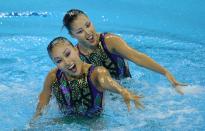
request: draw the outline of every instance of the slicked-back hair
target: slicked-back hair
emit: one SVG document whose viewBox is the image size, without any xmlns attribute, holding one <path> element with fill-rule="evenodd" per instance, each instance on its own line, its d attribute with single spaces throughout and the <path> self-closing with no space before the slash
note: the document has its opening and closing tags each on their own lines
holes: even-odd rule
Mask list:
<svg viewBox="0 0 205 131">
<path fill-rule="evenodd" d="M 61 36 L 54 38 L 49 44 L 47 47 L 47 51 L 50 58 L 52 59 L 52 53 L 51 55 L 52 51 L 52 50 L 54 46 L 55 45 L 59 43 L 64 42 L 65 43 L 66 42 L 73 47 L 75 46 L 66 38 Z"/>
<path fill-rule="evenodd" d="M 71 35 L 71 29 L 72 29 L 71 25 L 75 19 L 76 19 L 78 15 L 85 15 L 87 18 L 87 15 L 82 11 L 78 9 L 72 9 L 68 11 L 67 12 L 64 16 L 63 21 L 63 26 L 66 27 L 66 28 L 69 32 Z"/>
</svg>

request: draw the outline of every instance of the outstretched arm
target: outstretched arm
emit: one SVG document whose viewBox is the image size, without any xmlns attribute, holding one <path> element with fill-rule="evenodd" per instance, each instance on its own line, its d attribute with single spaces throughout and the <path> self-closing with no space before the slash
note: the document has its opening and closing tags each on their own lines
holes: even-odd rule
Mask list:
<svg viewBox="0 0 205 131">
<path fill-rule="evenodd" d="M 130 101 L 134 101 L 136 108 L 142 108 L 143 106 L 140 102 L 139 100 L 141 97 L 134 94 L 126 89 L 120 85 L 114 80 L 111 77 L 107 70 L 103 67 L 98 67 L 95 69 L 95 73 L 92 74 L 94 74 L 92 78 L 95 79 L 95 83 L 97 86 L 98 90 L 102 91 L 104 90 L 108 90 L 122 95 L 126 104 L 128 108 L 128 112 L 130 109 Z"/>
<path fill-rule="evenodd" d="M 42 91 L 39 96 L 39 100 L 37 106 L 36 111 L 32 119 L 32 121 L 34 121 L 38 119 L 42 114 L 43 111 L 46 106 L 47 105 L 48 105 L 51 95 L 51 86 L 55 79 L 56 79 L 55 75 L 56 69 L 55 69 L 50 72 L 48 74 L 44 82 L 44 87 Z"/>
<path fill-rule="evenodd" d="M 156 62 L 152 59 L 146 55 L 138 51 L 133 49 L 134 48 L 129 47 L 127 43 L 119 37 L 111 34 L 106 37 L 105 41 L 107 44 L 109 50 L 113 53 L 118 54 L 127 59 L 131 61 L 140 66 L 147 68 L 151 70 L 159 73 L 165 75 L 172 85 L 177 88 L 177 86 L 185 86 L 186 84 L 181 83 L 177 81 L 171 73 Z M 180 92 L 178 93 L 182 93 L 184 92 Z"/>
</svg>

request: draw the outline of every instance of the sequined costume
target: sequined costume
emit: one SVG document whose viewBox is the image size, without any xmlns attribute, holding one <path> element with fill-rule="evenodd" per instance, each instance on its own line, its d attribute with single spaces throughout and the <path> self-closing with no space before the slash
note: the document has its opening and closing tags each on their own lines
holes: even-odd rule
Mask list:
<svg viewBox="0 0 205 131">
<path fill-rule="evenodd" d="M 66 80 L 65 76 L 61 70 L 58 70 L 56 74 L 57 79 L 52 86 L 52 91 L 56 98 L 60 108 L 61 112 L 62 112 L 66 115 L 80 115 L 90 117 L 98 115 L 102 112 L 102 109 L 103 93 L 97 90 L 97 89 L 93 84 L 90 77 L 93 70 L 94 70 L 94 66 L 90 66 L 88 73 L 86 74 L 81 78 L 76 80 L 68 81 Z"/>
<path fill-rule="evenodd" d="M 109 52 L 105 43 L 104 38 L 106 34 L 107 33 L 103 33 L 101 34 L 100 35 L 100 42 L 97 47 L 91 54 L 87 55 L 85 55 L 81 52 L 80 51 L 78 45 L 77 46 L 77 47 L 79 51 L 79 55 L 82 61 L 86 62 L 87 63 L 92 64 L 96 66 L 102 66 L 106 68 L 109 72 L 112 77 L 116 79 L 126 78 L 127 77 L 131 77 L 128 66 L 124 59 L 120 56 Z"/>
</svg>

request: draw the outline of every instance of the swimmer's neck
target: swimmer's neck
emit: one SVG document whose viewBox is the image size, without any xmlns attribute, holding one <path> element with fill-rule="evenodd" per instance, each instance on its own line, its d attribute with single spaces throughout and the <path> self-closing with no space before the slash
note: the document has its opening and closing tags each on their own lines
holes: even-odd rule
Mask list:
<svg viewBox="0 0 205 131">
<path fill-rule="evenodd" d="M 66 73 L 65 72 L 65 76 L 68 81 L 76 80 L 77 79 L 81 79 L 81 78 L 85 76 L 83 75 L 87 75 L 89 69 L 91 65 L 92 64 L 88 64 L 84 62 L 82 62 L 81 71 L 81 73 L 79 75 L 75 76 L 70 75 Z"/>
<path fill-rule="evenodd" d="M 97 38 L 95 45 L 90 46 L 86 46 L 86 44 L 82 43 L 79 42 L 78 44 L 78 48 L 82 54 L 83 52 L 84 55 L 88 55 L 91 54 L 96 48 L 97 50 L 98 45 L 100 41 L 100 34 L 96 34 L 97 36 L 96 40 Z"/>
</svg>

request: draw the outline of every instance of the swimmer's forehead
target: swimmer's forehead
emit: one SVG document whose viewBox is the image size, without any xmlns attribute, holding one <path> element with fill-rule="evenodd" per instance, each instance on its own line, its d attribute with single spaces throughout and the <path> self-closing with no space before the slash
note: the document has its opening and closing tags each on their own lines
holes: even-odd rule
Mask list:
<svg viewBox="0 0 205 131">
<path fill-rule="evenodd" d="M 70 51 L 74 49 L 72 49 L 73 47 L 66 43 L 62 43 L 60 44 L 56 44 L 53 49 L 52 52 L 52 56 L 54 60 L 60 59 L 62 54 L 67 54 L 65 53 L 72 52 Z"/>
<path fill-rule="evenodd" d="M 71 43 L 66 40 L 62 40 L 64 39 L 60 40 L 53 41 L 53 46 L 62 45 L 66 45 L 71 46 Z"/>
<path fill-rule="evenodd" d="M 83 27 L 90 22 L 89 18 L 86 16 L 82 14 L 78 15 L 74 21 L 73 21 L 71 25 L 73 30 L 75 30 Z"/>
</svg>

